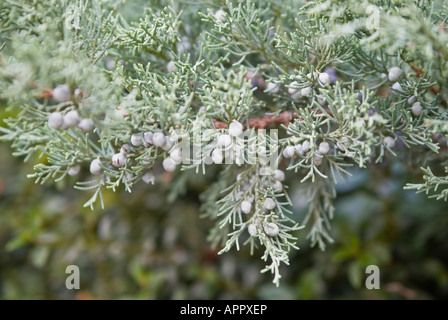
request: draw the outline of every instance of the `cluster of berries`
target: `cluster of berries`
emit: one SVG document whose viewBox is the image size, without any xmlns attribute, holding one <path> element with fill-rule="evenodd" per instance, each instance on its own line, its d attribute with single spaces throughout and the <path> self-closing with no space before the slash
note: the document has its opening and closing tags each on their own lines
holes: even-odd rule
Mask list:
<svg viewBox="0 0 448 320">
<path fill-rule="evenodd" d="M 49 115 L 48 120 L 48 126 L 53 129 L 61 129 L 66 130 L 75 126 L 86 132 L 94 129 L 95 125 L 93 120 L 88 118 L 81 118 L 79 114 L 76 110 L 71 110 L 63 114 L 60 112 L 54 112 Z M 57 85 L 52 91 L 52 96 L 55 101 L 60 103 L 69 101 L 71 96 L 70 88 L 66 85 Z M 80 96 L 80 89 L 76 89 L 74 93 L 75 96 Z"/>
<path fill-rule="evenodd" d="M 297 154 L 301 156 L 304 156 L 310 149 L 310 142 L 305 140 L 302 144 L 298 144 L 294 146 L 287 146 L 283 151 L 283 156 L 286 158 L 291 158 L 295 156 Z M 313 161 L 314 165 L 318 166 L 322 164 L 323 159 L 324 155 L 328 154 L 330 150 L 330 146 L 329 143 L 324 141 L 319 144 L 318 150 L 315 151 L 313 157 Z"/>
</svg>

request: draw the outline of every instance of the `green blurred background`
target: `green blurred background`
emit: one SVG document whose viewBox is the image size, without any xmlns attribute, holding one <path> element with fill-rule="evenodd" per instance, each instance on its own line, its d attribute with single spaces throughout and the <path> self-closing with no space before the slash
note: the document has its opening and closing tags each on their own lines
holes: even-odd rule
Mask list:
<svg viewBox="0 0 448 320">
<path fill-rule="evenodd" d="M 259 274 L 265 263 L 260 260 L 261 251 L 251 256 L 247 247 L 219 256 L 206 240 L 212 222 L 201 218 L 199 195 L 207 186 L 208 177 L 186 175 L 182 184 L 186 188 L 176 197 L 164 184 L 153 186 L 138 184 L 131 195 L 124 191 L 104 193 L 106 209 L 93 212 L 82 207 L 91 194 L 73 189 L 71 180 L 41 187 L 25 177 L 32 172 L 32 165 L 13 157 L 9 144 L 0 143 L 0 299 L 423 299 L 448 299 L 448 205 L 402 189 L 405 182 L 419 180 L 419 175 L 409 176 L 399 162 L 390 160 L 369 170 L 354 170 L 352 178 L 337 184 L 336 215 L 332 224 L 332 232 L 335 242 L 323 252 L 316 248 L 310 248 L 304 231 L 300 232 L 300 251 L 291 252 L 291 265 L 282 267 L 282 279 L 280 287 L 274 287 L 271 274 Z M 290 194 L 295 204 L 294 216 L 299 222 L 304 218 L 305 208 L 300 188 L 289 176 Z M 365 289 L 365 267 L 372 264 L 378 265 L 381 272 L 381 287 L 378 291 Z M 81 290 L 67 290 L 65 268 L 72 263 L 80 267 Z M 4 107 L 0 107 L 0 119 L 8 116 Z"/>
</svg>

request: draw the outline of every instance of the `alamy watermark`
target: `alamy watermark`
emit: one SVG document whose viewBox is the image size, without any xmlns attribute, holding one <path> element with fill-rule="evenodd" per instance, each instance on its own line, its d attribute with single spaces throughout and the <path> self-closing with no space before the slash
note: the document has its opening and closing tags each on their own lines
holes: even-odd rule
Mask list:
<svg viewBox="0 0 448 320">
<path fill-rule="evenodd" d="M 197 130 L 193 126 L 192 134 L 186 131 L 172 130 L 167 138 L 172 146 L 170 149 L 170 154 L 177 154 L 177 164 L 191 165 L 232 164 L 238 165 L 249 164 L 253 165 L 258 163 L 266 170 L 261 170 L 260 175 L 270 175 L 277 169 L 279 160 L 279 150 L 278 129 L 249 129 L 236 136 L 232 136 L 227 129 L 217 129 Z"/>
<path fill-rule="evenodd" d="M 378 266 L 374 265 L 370 265 L 366 267 L 365 273 L 369 276 L 366 277 L 365 283 L 365 287 L 369 290 L 376 289 L 380 289 L 380 270 Z M 66 267 L 65 273 L 68 274 L 65 283 L 67 289 L 70 290 L 76 289 L 80 289 L 80 270 L 78 266 L 74 265 L 70 265 Z M 181 314 L 191 314 L 186 310 L 181 310 Z"/>
<path fill-rule="evenodd" d="M 380 8 L 374 5 L 368 5 L 366 9 L 366 14 L 369 15 L 366 20 L 366 28 L 370 31 L 374 31 L 379 29 L 380 27 Z"/>
<path fill-rule="evenodd" d="M 365 281 L 365 287 L 370 290 L 373 289 L 380 289 L 380 270 L 378 266 L 374 265 L 368 265 L 365 272 L 368 275 Z"/>
<path fill-rule="evenodd" d="M 66 267 L 65 273 L 70 275 L 66 278 L 65 284 L 67 289 L 70 290 L 76 289 L 80 289 L 80 271 L 78 266 L 74 265 L 70 265 Z"/>
</svg>

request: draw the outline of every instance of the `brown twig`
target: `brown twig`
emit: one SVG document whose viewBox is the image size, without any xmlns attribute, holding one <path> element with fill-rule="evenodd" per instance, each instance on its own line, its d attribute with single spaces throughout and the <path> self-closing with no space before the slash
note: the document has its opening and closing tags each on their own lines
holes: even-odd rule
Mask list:
<svg viewBox="0 0 448 320">
<path fill-rule="evenodd" d="M 294 112 L 290 111 L 285 111 L 277 116 L 271 116 L 267 115 L 262 117 L 256 118 L 249 118 L 248 123 L 249 128 L 263 129 L 270 125 L 277 124 L 281 124 L 288 125 L 295 116 Z M 229 126 L 224 122 L 213 119 L 213 122 L 216 129 L 225 129 Z M 247 123 L 244 123 L 244 127 L 247 128 Z"/>
<path fill-rule="evenodd" d="M 42 98 L 52 98 L 53 96 L 53 90 L 51 89 L 45 88 L 47 89 L 44 89 L 41 95 Z"/>
<path fill-rule="evenodd" d="M 420 77 L 424 76 L 424 72 L 419 68 L 411 64 L 409 64 L 410 66 L 414 71 L 418 77 Z M 436 95 L 439 95 L 440 93 L 440 88 L 436 86 L 432 86 L 428 89 L 430 89 L 430 91 Z M 445 99 L 442 96 L 441 98 L 441 102 L 444 107 L 447 107 L 447 103 Z"/>
<path fill-rule="evenodd" d="M 410 65 L 410 66 L 414 71 L 418 77 L 420 77 L 424 76 L 424 72 L 422 70 L 417 67 L 413 65 Z M 439 94 L 440 92 L 439 88 L 435 86 L 433 86 L 429 88 L 434 94 Z"/>
</svg>

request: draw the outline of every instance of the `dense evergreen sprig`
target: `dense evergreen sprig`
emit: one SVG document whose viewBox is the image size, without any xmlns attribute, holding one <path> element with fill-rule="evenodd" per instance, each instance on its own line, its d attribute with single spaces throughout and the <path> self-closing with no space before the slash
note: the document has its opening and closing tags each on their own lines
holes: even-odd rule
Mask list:
<svg viewBox="0 0 448 320">
<path fill-rule="evenodd" d="M 289 250 L 296 247 L 297 231 L 306 226 L 312 244 L 325 248 L 326 243 L 333 241 L 330 230 L 336 181 L 349 173 L 348 166 L 370 168 L 390 157 L 409 153 L 421 159 L 425 183 L 406 186 L 424 192 L 436 191 L 437 199 L 447 199 L 448 171 L 436 177 L 429 165 L 439 172 L 446 162 L 447 102 L 448 33 L 446 23 L 448 8 L 445 1 L 336 1 L 332 0 L 238 1 L 107 1 L 5 0 L 0 5 L 0 96 L 13 114 L 0 129 L 3 139 L 11 142 L 15 155 L 36 162 L 35 172 L 28 176 L 38 182 L 63 179 L 68 175 L 77 176 L 80 170 L 89 171 L 92 179 L 76 182 L 77 189 L 94 191 L 86 205 L 92 207 L 99 200 L 103 206 L 102 189 L 123 187 L 130 193 L 135 182 L 158 183 L 162 176 L 171 182 L 174 194 L 180 192 L 187 169 L 203 175 L 210 168 L 220 171 L 202 196 L 204 216 L 216 221 L 209 240 L 225 252 L 244 243 L 265 248 L 263 259 L 271 261 L 263 271 L 273 272 L 275 284 L 279 284 L 281 263 L 288 263 Z M 309 211 L 302 223 L 298 224 L 288 194 L 284 175 L 305 185 Z M 140 13 L 127 9 L 140 5 Z M 267 162 L 276 167 L 267 171 Z"/>
</svg>

